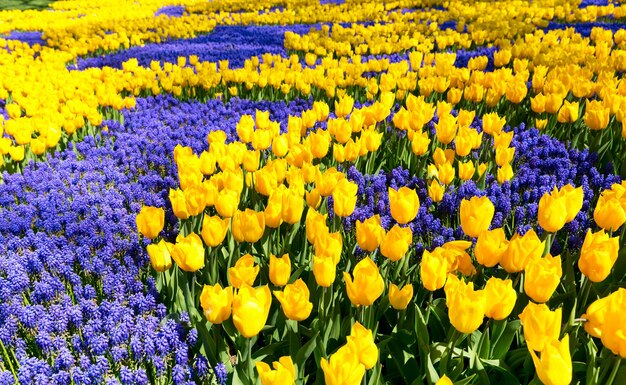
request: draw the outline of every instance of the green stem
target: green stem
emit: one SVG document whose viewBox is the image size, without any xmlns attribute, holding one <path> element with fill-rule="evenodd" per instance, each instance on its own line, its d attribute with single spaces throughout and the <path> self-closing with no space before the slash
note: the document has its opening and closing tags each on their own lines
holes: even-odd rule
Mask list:
<svg viewBox="0 0 626 385">
<path fill-rule="evenodd" d="M 440 374 L 444 374 L 448 373 L 448 362 L 452 357 L 456 343 L 461 334 L 461 333 L 454 328 L 450 341 L 442 358 L 440 366 Z"/>
<path fill-rule="evenodd" d="M 613 385 L 618 371 L 621 363 L 621 357 L 617 356 L 611 373 L 607 382 L 605 383 L 608 385 Z"/>
<path fill-rule="evenodd" d="M 254 364 L 252 358 L 252 339 L 248 337 L 247 342 L 247 368 L 249 380 L 249 383 L 253 383 L 254 373 Z"/>
<path fill-rule="evenodd" d="M 0 345 L 2 348 L 3 353 L 3 357 L 7 357 L 6 358 L 5 362 L 7 362 L 12 373 L 17 383 L 18 379 L 17 373 L 13 365 L 11 358 L 10 358 L 8 353 L 3 342 L 0 339 Z"/>
</svg>

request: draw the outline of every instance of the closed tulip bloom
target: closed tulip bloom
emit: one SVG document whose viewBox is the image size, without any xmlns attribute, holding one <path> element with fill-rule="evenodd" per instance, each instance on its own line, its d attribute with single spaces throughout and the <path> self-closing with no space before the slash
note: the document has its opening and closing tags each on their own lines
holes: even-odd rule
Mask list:
<svg viewBox="0 0 626 385">
<path fill-rule="evenodd" d="M 453 385 L 453 382 L 444 374 L 436 383 L 435 385 Z"/>
<path fill-rule="evenodd" d="M 321 196 L 326 197 L 332 195 L 335 188 L 340 180 L 345 178 L 345 174 L 339 171 L 334 168 L 328 168 L 323 174 L 319 174 L 316 178 L 315 184 L 317 189 L 319 190 Z"/>
<path fill-rule="evenodd" d="M 243 115 L 240 119 L 236 126 L 236 131 L 240 140 L 244 143 L 248 143 L 252 140 L 252 136 L 254 131 L 254 119 L 249 115 Z"/>
<path fill-rule="evenodd" d="M 506 250 L 501 258 L 500 265 L 509 273 L 515 273 L 523 271 L 532 260 L 540 259 L 545 248 L 545 241 L 541 241 L 534 230 L 532 228 L 522 236 L 515 234 L 511 239 Z"/>
<path fill-rule="evenodd" d="M 461 201 L 460 208 L 460 212 L 461 226 L 465 234 L 471 237 L 478 237 L 482 231 L 488 230 L 494 215 L 495 209 L 494 205 L 487 196 L 481 197 L 473 196 L 470 200 L 464 199 Z"/>
<path fill-rule="evenodd" d="M 471 180 L 475 173 L 475 168 L 473 163 L 470 159 L 470 161 L 464 162 L 459 162 L 458 164 L 458 168 L 459 178 L 463 180 Z"/>
<path fill-rule="evenodd" d="M 302 212 L 304 207 L 304 201 L 302 196 L 293 188 L 288 188 L 290 189 L 286 189 L 282 197 L 282 203 L 281 212 L 282 220 L 285 222 L 293 225 L 294 224 L 300 222 L 302 216 Z"/>
<path fill-rule="evenodd" d="M 239 204 L 240 197 L 238 192 L 228 189 L 223 189 L 219 194 L 217 198 L 215 203 L 215 207 L 219 215 L 224 218 L 231 218 L 235 213 Z"/>
<path fill-rule="evenodd" d="M 244 152 L 242 161 L 242 165 L 243 165 L 245 170 L 249 172 L 253 172 L 258 170 L 260 162 L 260 151 L 256 150 L 257 151 L 251 151 L 249 150 Z"/>
<path fill-rule="evenodd" d="M 418 156 L 424 155 L 428 151 L 428 147 L 431 141 L 427 133 L 421 130 L 414 133 L 411 142 L 411 148 L 414 154 Z"/>
<path fill-rule="evenodd" d="M 385 230 L 381 227 L 380 216 L 376 214 L 362 222 L 359 220 L 356 221 L 356 239 L 360 248 L 366 251 L 371 252 L 377 248 L 385 235 Z"/>
<path fill-rule="evenodd" d="M 238 259 L 234 267 L 228 268 L 228 275 L 230 283 L 233 287 L 238 288 L 245 284 L 245 285 L 252 286 L 258 274 L 259 270 L 259 266 L 255 264 L 254 259 L 251 254 L 246 254 Z"/>
<path fill-rule="evenodd" d="M 492 113 L 488 113 L 483 115 L 482 120 L 482 126 L 483 132 L 493 136 L 495 134 L 500 133 L 506 122 L 505 117 L 500 117 L 494 112 Z"/>
<path fill-rule="evenodd" d="M 201 305 L 205 316 L 210 323 L 215 324 L 220 324 L 229 318 L 231 314 L 233 297 L 233 291 L 232 287 L 222 288 L 220 284 L 218 283 L 212 286 L 208 285 L 204 285 L 200 298 Z"/>
<path fill-rule="evenodd" d="M 440 184 L 437 180 L 433 179 L 428 187 L 428 192 L 429 196 L 433 201 L 434 202 L 440 202 L 443 198 L 443 196 L 445 192 L 445 186 Z"/>
<path fill-rule="evenodd" d="M 204 265 L 205 250 L 201 239 L 196 233 L 191 233 L 176 243 L 170 250 L 171 256 L 179 267 L 183 270 L 189 272 L 194 272 L 200 270 Z"/>
<path fill-rule="evenodd" d="M 534 350 L 529 349 L 538 377 L 544 385 L 567 385 L 571 383 L 572 379 L 572 364 L 569 346 L 569 336 L 567 333 L 560 342 L 557 338 L 546 343 L 545 347 L 541 352 L 541 356 L 539 359 Z"/>
<path fill-rule="evenodd" d="M 389 201 L 391 214 L 394 219 L 400 224 L 406 224 L 413 220 L 417 215 L 419 208 L 420 202 L 417 194 L 414 190 L 407 187 L 401 187 L 400 189 L 396 190 L 392 188 L 388 188 Z"/>
<path fill-rule="evenodd" d="M 232 310 L 233 322 L 239 333 L 246 338 L 250 338 L 256 336 L 264 326 L 269 314 L 270 307 L 272 300 L 270 291 L 267 285 L 255 289 L 245 283 L 237 291 L 233 299 Z"/>
<path fill-rule="evenodd" d="M 323 215 L 318 212 L 314 209 L 309 209 L 306 216 L 305 223 L 305 227 L 307 239 L 309 243 L 314 244 L 317 237 L 321 235 L 325 234 L 329 232 L 326 223 L 326 219 L 327 215 Z"/>
<path fill-rule="evenodd" d="M 478 263 L 486 267 L 493 267 L 498 264 L 506 251 L 508 246 L 508 241 L 502 228 L 496 228 L 498 229 L 489 230 L 481 232 L 477 239 L 477 240 L 474 250 L 474 254 Z"/>
<path fill-rule="evenodd" d="M 407 252 L 413 238 L 412 230 L 408 227 L 403 228 L 395 224 L 384 237 L 380 245 L 380 252 L 386 257 L 395 262 L 401 259 Z"/>
<path fill-rule="evenodd" d="M 273 254 L 270 255 L 269 274 L 270 280 L 274 285 L 279 286 L 284 286 L 288 282 L 291 275 L 291 262 L 288 254 L 284 254 L 280 259 Z"/>
<path fill-rule="evenodd" d="M 509 316 L 513 309 L 518 296 L 512 285 L 512 281 L 509 279 L 503 280 L 492 276 L 487 282 L 485 288 L 485 293 L 487 300 L 487 304 L 485 314 L 486 316 L 495 320 L 503 320 Z"/>
<path fill-rule="evenodd" d="M 393 308 L 397 310 L 402 310 L 406 309 L 413 297 L 413 287 L 411 283 L 407 284 L 401 290 L 395 284 L 391 283 L 389 287 L 389 301 Z"/>
<path fill-rule="evenodd" d="M 460 332 L 467 334 L 474 332 L 482 323 L 486 309 L 486 299 L 485 292 L 481 290 L 475 291 L 472 282 L 468 284 L 461 282 L 455 290 L 450 291 L 450 294 L 446 293 L 446 301 L 448 308 L 448 313 L 451 324 Z"/>
<path fill-rule="evenodd" d="M 543 258 L 537 259 L 530 262 L 525 269 L 526 272 L 524 284 L 524 291 L 532 300 L 539 303 L 543 303 L 548 301 L 558 286 L 562 275 L 561 256 L 552 257 L 549 253 Z"/>
<path fill-rule="evenodd" d="M 514 158 L 515 154 L 515 147 L 496 146 L 496 152 L 495 150 L 496 156 L 495 155 L 496 164 L 501 167 L 506 164 L 511 162 Z"/>
<path fill-rule="evenodd" d="M 582 187 L 575 188 L 570 184 L 563 186 L 559 191 L 560 194 L 565 196 L 566 208 L 567 212 L 566 223 L 571 222 L 578 214 L 582 208 L 584 197 L 584 193 Z"/>
<path fill-rule="evenodd" d="M 335 214 L 341 217 L 346 217 L 351 215 L 354 211 L 357 199 L 358 185 L 355 183 L 351 182 L 344 178 L 338 181 L 335 188 L 332 193 L 333 197 L 334 206 L 333 206 Z"/>
<path fill-rule="evenodd" d="M 560 333 L 562 320 L 562 308 L 552 311 L 544 304 L 535 304 L 530 301 L 519 317 L 522 323 L 524 336 L 529 349 L 536 351 L 542 351 L 549 342 L 558 339 Z"/>
<path fill-rule="evenodd" d="M 268 364 L 263 362 L 257 362 L 255 365 L 261 381 L 261 385 L 295 385 L 295 378 L 296 374 L 294 365 L 290 356 L 284 356 L 279 358 L 279 361 L 273 361 L 273 366 L 274 370 L 272 370 Z"/>
<path fill-rule="evenodd" d="M 554 233 L 562 228 L 565 224 L 568 216 L 566 199 L 568 198 L 564 195 L 560 194 L 555 186 L 551 193 L 544 193 L 539 202 L 538 209 L 538 223 L 543 229 L 549 232 Z"/>
<path fill-rule="evenodd" d="M 363 364 L 366 370 L 372 369 L 378 360 L 379 351 L 374 341 L 372 331 L 366 328 L 357 321 L 351 328 L 351 333 L 346 340 L 353 344 L 360 363 Z"/>
<path fill-rule="evenodd" d="M 448 114 L 444 114 L 446 115 L 441 116 L 438 122 L 434 124 L 436 132 L 437 139 L 443 144 L 448 144 L 452 142 L 456 135 L 458 126 L 456 120 L 455 116 Z"/>
<path fill-rule="evenodd" d="M 500 184 L 502 184 L 507 181 L 508 181 L 513 177 L 514 173 L 512 167 L 510 163 L 508 163 L 497 169 L 497 179 Z"/>
<path fill-rule="evenodd" d="M 325 385 L 359 385 L 361 382 L 365 373 L 365 367 L 359 360 L 356 352 L 356 348 L 352 342 L 348 342 L 348 344 L 343 346 L 336 352 L 330 356 L 329 360 L 321 358 L 320 366 L 324 374 Z"/>
<path fill-rule="evenodd" d="M 611 294 L 607 306 L 601 338 L 603 345 L 605 346 L 615 354 L 622 358 L 626 358 L 626 313 L 624 309 L 626 305 L 626 289 L 621 288 L 616 292 Z"/>
<path fill-rule="evenodd" d="M 559 110 L 557 116 L 557 120 L 561 123 L 570 123 L 574 122 L 578 119 L 579 115 L 579 102 L 570 102 L 565 100 L 563 104 Z"/>
<path fill-rule="evenodd" d="M 344 272 L 343 275 L 346 285 L 347 294 L 351 302 L 356 306 L 367 306 L 372 305 L 377 298 L 381 295 L 384 290 L 384 282 L 382 277 L 379 272 L 377 265 L 367 256 L 357 264 L 353 270 L 354 282 L 349 273 Z"/>
<path fill-rule="evenodd" d="M 330 233 L 326 231 L 321 234 L 315 238 L 314 247 L 315 255 L 324 255 L 328 256 L 332 258 L 335 264 L 339 262 L 341 254 L 343 247 L 343 239 L 340 232 Z"/>
<path fill-rule="evenodd" d="M 311 208 L 315 209 L 319 207 L 321 203 L 321 195 L 320 195 L 318 190 L 314 188 L 314 189 L 305 193 L 305 198 L 307 205 Z"/>
<path fill-rule="evenodd" d="M 164 210 L 160 208 L 148 206 L 143 206 L 136 218 L 136 223 L 138 231 L 147 238 L 152 239 L 156 238 L 162 230 L 164 226 Z"/>
<path fill-rule="evenodd" d="M 432 253 L 427 250 L 424 251 L 420 265 L 420 275 L 422 283 L 427 290 L 432 291 L 438 290 L 445 285 L 448 271 L 448 263 L 446 258 L 443 253 L 443 249 L 439 248 L 432 252 Z"/>
<path fill-rule="evenodd" d="M 578 266 L 581 272 L 593 282 L 600 282 L 607 278 L 611 270 L 617 259 L 619 250 L 619 236 L 611 237 L 602 229 L 593 234 L 589 228 L 582 246 L 578 262 Z"/>
<path fill-rule="evenodd" d="M 454 180 L 455 174 L 455 169 L 453 168 L 451 163 L 445 163 L 437 167 L 437 177 L 440 182 L 445 185 L 449 185 Z"/>
<path fill-rule="evenodd" d="M 223 219 L 218 216 L 212 216 L 204 215 L 203 222 L 201 234 L 202 238 L 207 246 L 214 247 L 221 245 L 224 240 L 228 230 L 230 223 L 230 218 Z"/>
<path fill-rule="evenodd" d="M 610 118 L 610 109 L 604 107 L 601 101 L 595 100 L 593 101 L 587 101 L 585 111 L 584 117 L 583 118 L 586 125 L 592 130 L 602 130 L 607 128 Z"/>
<path fill-rule="evenodd" d="M 302 321 L 309 317 L 312 309 L 312 304 L 309 300 L 310 293 L 308 287 L 300 277 L 292 284 L 286 285 L 283 292 L 278 291 L 274 291 L 275 296 L 281 304 L 284 313 L 287 318 L 291 320 Z"/>
<path fill-rule="evenodd" d="M 588 307 L 586 312 L 580 317 L 586 320 L 583 324 L 585 331 L 592 336 L 597 338 L 601 338 L 604 327 L 606 316 L 611 295 L 596 300 Z"/>
<path fill-rule="evenodd" d="M 151 264 L 155 271 L 162 272 L 167 270 L 172 266 L 172 261 L 169 249 L 174 245 L 169 244 L 162 239 L 161 241 L 155 244 L 154 243 L 147 246 L 147 251 L 150 258 Z"/>
<path fill-rule="evenodd" d="M 594 210 L 594 221 L 602 228 L 608 231 L 612 230 L 615 231 L 619 229 L 626 221 L 626 211 L 620 201 L 614 197 L 608 197 L 604 195 L 601 195 Z"/>
<path fill-rule="evenodd" d="M 317 284 L 322 287 L 330 287 L 334 281 L 336 277 L 336 273 L 337 265 L 334 261 L 332 257 L 324 255 L 315 255 L 313 258 L 313 273 Z"/>
<path fill-rule="evenodd" d="M 279 187 L 273 190 L 268 199 L 268 202 L 264 211 L 265 225 L 270 228 L 278 228 L 282 224 L 283 220 L 282 214 L 283 198 L 284 194 L 287 189 L 286 186 L 281 184 Z"/>
<path fill-rule="evenodd" d="M 177 218 L 183 220 L 188 219 L 190 215 L 187 210 L 187 206 L 185 200 L 185 196 L 183 191 L 179 189 L 174 190 L 170 188 L 169 193 L 169 197 L 172 208 L 174 213 Z"/>
<path fill-rule="evenodd" d="M 238 243 L 245 242 L 255 243 L 263 236 L 265 228 L 265 214 L 262 212 L 257 212 L 247 208 L 245 211 L 237 211 L 232 219 L 232 227 L 231 229 L 233 237 Z"/>
</svg>

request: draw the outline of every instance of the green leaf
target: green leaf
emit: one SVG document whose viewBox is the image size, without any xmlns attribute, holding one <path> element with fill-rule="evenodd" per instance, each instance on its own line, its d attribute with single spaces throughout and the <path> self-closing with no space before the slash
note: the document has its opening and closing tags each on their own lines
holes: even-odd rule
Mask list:
<svg viewBox="0 0 626 385">
<path fill-rule="evenodd" d="M 300 373 L 301 378 L 304 374 L 305 362 L 313 352 L 317 345 L 317 338 L 320 333 L 316 333 L 309 341 L 300 348 L 295 356 L 294 361 L 297 366 Z"/>
<path fill-rule="evenodd" d="M 514 338 L 517 333 L 521 328 L 521 320 L 513 320 L 515 321 L 506 322 L 504 325 L 504 329 L 497 338 L 498 339 L 494 338 L 493 345 L 490 357 L 494 359 L 503 359 L 509 351 Z M 494 328 L 497 323 L 498 322 L 494 323 Z"/>
</svg>

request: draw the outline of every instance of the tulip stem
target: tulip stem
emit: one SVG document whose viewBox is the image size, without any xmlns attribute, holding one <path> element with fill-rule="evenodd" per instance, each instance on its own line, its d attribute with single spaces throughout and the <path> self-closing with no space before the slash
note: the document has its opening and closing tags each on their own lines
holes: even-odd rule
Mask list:
<svg viewBox="0 0 626 385">
<path fill-rule="evenodd" d="M 591 289 L 591 285 L 592 287 L 591 281 L 587 277 L 583 275 L 582 292 L 583 292 L 582 301 L 580 302 L 581 308 L 585 309 L 585 305 L 588 299 Z"/>
<path fill-rule="evenodd" d="M 254 373 L 254 367 L 252 357 L 252 340 L 251 338 L 247 338 L 247 364 L 248 378 L 250 383 L 253 383 Z"/>
<path fill-rule="evenodd" d="M 448 360 L 452 357 L 456 343 L 461 334 L 460 332 L 454 329 L 449 343 L 443 356 L 441 360 L 440 369 L 440 374 L 446 374 L 448 371 Z"/>
<path fill-rule="evenodd" d="M 611 373 L 607 382 L 605 383 L 608 385 L 613 385 L 618 371 L 621 364 L 621 357 L 619 356 L 617 356 Z"/>
</svg>

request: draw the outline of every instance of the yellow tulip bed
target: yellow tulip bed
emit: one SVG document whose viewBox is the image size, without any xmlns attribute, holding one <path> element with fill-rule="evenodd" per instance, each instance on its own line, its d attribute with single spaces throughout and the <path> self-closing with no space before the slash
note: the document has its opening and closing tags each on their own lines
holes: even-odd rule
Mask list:
<svg viewBox="0 0 626 385">
<path fill-rule="evenodd" d="M 44 10 L 0 11 L 0 254 L 0 355 L 0 384 L 326 384 L 330 385 L 385 384 L 625 384 L 626 378 L 626 180 L 626 6 L 619 2 L 567 0 L 534 1 L 346 0 L 213 0 L 59 0 Z"/>
</svg>

